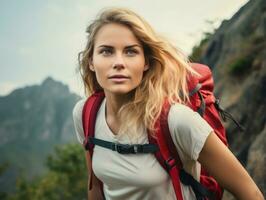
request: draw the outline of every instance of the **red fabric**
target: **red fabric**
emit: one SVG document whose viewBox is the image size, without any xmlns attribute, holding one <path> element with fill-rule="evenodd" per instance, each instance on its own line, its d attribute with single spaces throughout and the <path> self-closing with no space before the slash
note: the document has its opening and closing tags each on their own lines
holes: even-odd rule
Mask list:
<svg viewBox="0 0 266 200">
<path fill-rule="evenodd" d="M 170 132 L 169 134 L 165 134 L 165 126 L 169 131 L 167 120 L 164 120 L 167 118 L 170 106 L 166 101 L 165 103 L 163 113 L 161 113 L 161 119 L 157 121 L 155 126 L 156 134 L 156 140 L 150 136 L 152 134 L 148 134 L 149 143 L 156 144 L 158 145 L 160 150 L 155 153 L 155 155 L 157 159 L 162 166 L 169 174 L 171 178 L 177 200 L 183 200 L 183 198 L 181 188 L 181 184 L 179 179 L 180 175 L 179 176 L 181 167 L 182 169 L 182 164 L 180 160 L 174 144 L 171 138 Z M 169 171 L 165 162 L 166 160 L 170 166 L 172 166 L 170 170 Z"/>
<path fill-rule="evenodd" d="M 208 66 L 201 64 L 196 63 L 192 63 L 191 65 L 193 69 L 201 75 L 201 77 L 196 77 L 188 76 L 188 87 L 190 91 L 195 87 L 198 82 L 202 85 L 200 92 L 202 95 L 206 104 L 206 110 L 205 110 L 203 118 L 207 121 L 214 130 L 217 135 L 221 140 L 224 144 L 228 146 L 224 125 L 223 127 L 219 114 L 214 105 L 215 99 L 214 95 L 213 94 L 214 83 L 213 81 L 212 74 Z M 190 98 L 191 103 L 187 105 L 190 107 L 196 112 L 199 107 L 201 102 L 199 97 L 197 93 Z"/>
<path fill-rule="evenodd" d="M 102 101 L 104 97 L 104 93 L 100 92 L 97 92 L 88 98 L 84 105 L 82 115 L 82 122 L 83 126 L 84 134 L 85 139 L 83 143 L 84 147 L 88 146 L 88 149 L 91 157 L 92 159 L 93 153 L 94 144 L 88 144 L 88 141 L 89 137 L 94 137 L 95 124 L 96 118 L 97 113 L 100 107 Z M 89 190 L 93 189 L 92 188 L 92 177 L 93 173 L 92 166 L 92 162 L 91 164 L 90 179 L 89 186 Z M 103 186 L 101 182 L 101 188 L 103 194 Z"/>
<path fill-rule="evenodd" d="M 155 155 L 160 164 L 167 170 L 165 162 L 167 160 L 171 157 L 173 158 L 170 163 L 175 162 L 178 164 L 172 168 L 168 172 L 171 178 L 177 198 L 177 200 L 183 200 L 179 178 L 179 172 L 182 165 L 179 157 L 170 135 L 167 119 L 168 114 L 170 106 L 166 101 L 164 107 L 159 119 L 156 123 L 157 132 L 155 134 L 157 138 L 155 139 L 148 135 L 149 141 L 151 143 L 159 145 L 160 151 L 155 152 Z M 221 122 L 219 114 L 214 105 L 215 99 L 213 92 L 214 85 L 213 81 L 212 74 L 208 66 L 196 63 L 191 63 L 191 65 L 195 71 L 196 71 L 202 76 L 198 77 L 189 75 L 187 78 L 189 91 L 193 90 L 199 82 L 202 86 L 199 92 L 200 92 L 203 97 L 206 104 L 206 109 L 204 113 L 203 117 L 210 125 L 214 130 L 217 135 L 225 145 L 228 145 L 226 138 L 225 130 Z M 84 106 L 82 120 L 83 118 L 83 126 L 85 137 L 84 145 L 86 146 L 88 141 L 88 137 L 94 137 L 94 131 L 97 112 L 104 97 L 104 92 L 96 92 L 89 98 L 88 98 Z M 221 199 L 223 190 L 213 178 L 209 176 L 206 170 L 202 169 L 201 173 L 200 182 L 210 190 L 216 193 L 216 199 Z M 200 106 L 201 102 L 199 95 L 196 92 L 190 99 L 190 104 L 187 105 L 195 111 L 197 111 Z M 89 145 L 89 150 L 92 158 L 93 152 L 93 145 Z M 90 189 L 92 185 L 90 181 Z"/>
<path fill-rule="evenodd" d="M 205 172 L 201 173 L 200 179 L 200 183 L 205 186 L 211 191 L 214 192 L 215 196 L 215 200 L 219 200 L 222 199 L 223 191 L 222 189 L 213 177 L 207 175 L 207 176 L 202 174 L 205 174 L 203 173 Z"/>
<path fill-rule="evenodd" d="M 201 76 L 198 80 L 198 81 L 202 86 L 200 90 L 200 92 L 202 95 L 206 104 L 206 108 L 203 117 L 213 129 L 216 134 L 225 145 L 228 146 L 228 143 L 226 137 L 225 129 L 222 123 L 218 112 L 214 105 L 215 99 L 213 92 L 214 84 L 212 75 L 211 71 L 208 66 L 200 64 L 194 63 L 193 62 L 192 66 L 194 70 L 198 72 Z M 214 192 L 216 195 L 216 199 L 220 199 L 222 198 L 223 190 L 215 180 L 210 176 L 208 174 L 206 170 L 202 168 L 201 173 L 200 182 L 210 190 Z M 195 111 L 197 110 L 200 105 L 200 99 L 198 94 L 195 94 L 190 98 L 191 102 L 190 107 Z M 190 75 L 189 79 L 196 79 L 198 78 L 192 77 Z M 196 81 L 189 81 L 188 79 L 188 83 L 192 83 Z"/>
</svg>

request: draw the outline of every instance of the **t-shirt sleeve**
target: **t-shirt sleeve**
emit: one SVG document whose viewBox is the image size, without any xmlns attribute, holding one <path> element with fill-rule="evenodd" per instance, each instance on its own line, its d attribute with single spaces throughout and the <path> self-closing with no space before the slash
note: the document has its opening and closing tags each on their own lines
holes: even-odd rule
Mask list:
<svg viewBox="0 0 266 200">
<path fill-rule="evenodd" d="M 75 132 L 78 140 L 82 145 L 84 138 L 84 134 L 82 122 L 82 112 L 84 104 L 86 100 L 87 99 L 82 99 L 78 101 L 75 105 L 73 109 L 72 115 L 73 117 Z"/>
<path fill-rule="evenodd" d="M 197 160 L 206 140 L 208 136 L 213 130 L 211 126 L 196 112 L 187 106 L 180 104 L 175 104 L 171 106 L 168 117 L 168 122 L 171 136 L 172 136 L 174 144 L 175 144 L 179 153 L 181 152 L 185 157 L 188 157 L 193 160 Z"/>
</svg>

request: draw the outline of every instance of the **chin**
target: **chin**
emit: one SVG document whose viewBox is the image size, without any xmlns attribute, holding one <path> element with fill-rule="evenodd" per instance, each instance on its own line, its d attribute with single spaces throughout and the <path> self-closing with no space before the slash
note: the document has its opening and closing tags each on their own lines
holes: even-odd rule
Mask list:
<svg viewBox="0 0 266 200">
<path fill-rule="evenodd" d="M 133 92 L 133 90 L 118 90 L 116 91 L 109 91 L 113 94 L 118 95 L 126 95 Z"/>
<path fill-rule="evenodd" d="M 109 90 L 107 89 L 106 91 L 111 94 L 118 95 L 127 95 L 135 91 L 135 88 L 114 88 L 110 89 Z"/>
</svg>

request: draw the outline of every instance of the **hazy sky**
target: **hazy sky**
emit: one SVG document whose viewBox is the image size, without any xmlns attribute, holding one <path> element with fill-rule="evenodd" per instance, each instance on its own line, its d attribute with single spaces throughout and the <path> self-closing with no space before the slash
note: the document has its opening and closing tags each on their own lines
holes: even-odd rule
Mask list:
<svg viewBox="0 0 266 200">
<path fill-rule="evenodd" d="M 86 40 L 85 29 L 88 24 L 102 8 L 113 6 L 127 7 L 135 11 L 142 16 L 158 31 L 171 39 L 175 44 L 187 54 L 189 54 L 193 46 L 199 42 L 203 32 L 211 29 L 211 26 L 205 20 L 215 21 L 214 26 L 218 26 L 223 19 L 230 19 L 233 14 L 242 6 L 249 1 L 247 0 L 162 0 L 93 0 L 0 0 L 0 54 L 1 58 L 0 71 L 0 95 L 6 95 L 15 88 L 35 84 L 40 84 L 47 76 L 51 76 L 55 79 L 63 82 L 69 85 L 70 89 L 80 95 L 84 95 L 80 78 L 75 72 L 77 65 L 77 54 L 83 49 Z"/>
</svg>

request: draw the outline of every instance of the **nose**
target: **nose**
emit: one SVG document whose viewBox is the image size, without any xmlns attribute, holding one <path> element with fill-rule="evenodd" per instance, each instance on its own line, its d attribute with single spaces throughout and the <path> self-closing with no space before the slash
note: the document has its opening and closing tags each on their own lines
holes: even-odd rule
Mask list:
<svg viewBox="0 0 266 200">
<path fill-rule="evenodd" d="M 113 65 L 113 69 L 121 69 L 125 68 L 125 63 L 123 58 L 122 55 L 116 55 Z"/>
</svg>

